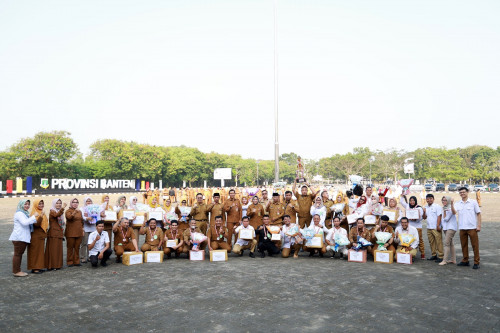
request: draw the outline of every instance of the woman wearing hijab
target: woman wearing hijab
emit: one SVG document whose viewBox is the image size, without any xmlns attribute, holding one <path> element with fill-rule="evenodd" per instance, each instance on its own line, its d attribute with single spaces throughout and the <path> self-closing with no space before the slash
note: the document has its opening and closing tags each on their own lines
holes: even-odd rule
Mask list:
<svg viewBox="0 0 500 333">
<path fill-rule="evenodd" d="M 313 204 L 310 209 L 310 215 L 314 217 L 314 215 L 319 215 L 320 219 L 319 225 L 324 228 L 327 211 L 327 208 L 324 206 L 322 198 L 319 196 L 317 196 Z M 310 223 L 309 227 L 312 227 L 314 224 L 314 219 L 312 219 Z"/>
<path fill-rule="evenodd" d="M 346 204 L 346 202 L 347 196 L 345 199 L 343 194 L 340 190 L 336 196 L 335 202 L 333 204 L 331 208 L 332 212 L 332 222 L 335 217 L 339 217 L 341 221 L 341 222 L 340 226 L 346 230 L 348 233 L 349 229 L 349 225 L 347 221 L 347 217 L 345 216 L 349 215 L 349 209 L 348 200 Z"/>
<path fill-rule="evenodd" d="M 47 242 L 45 256 L 45 265 L 48 270 L 58 270 L 62 268 L 63 264 L 63 250 L 64 228 L 65 224 L 64 217 L 64 211 L 67 205 L 66 203 L 62 204 L 62 199 L 57 198 L 52 201 L 52 206 L 49 213 L 49 230 L 47 236 Z"/>
<path fill-rule="evenodd" d="M 254 196 L 252 199 L 252 203 L 248 206 L 247 211 L 247 216 L 250 218 L 249 223 L 256 231 L 258 229 L 257 228 L 263 224 L 262 220 L 264 213 L 265 215 L 264 208 L 259 202 L 259 200 L 258 196 Z"/>
<path fill-rule="evenodd" d="M 422 224 L 423 208 L 417 203 L 417 199 L 415 196 L 411 196 L 408 202 L 407 201 L 406 195 L 403 195 L 400 200 L 401 205 L 405 208 L 407 214 L 408 214 L 408 210 L 412 209 L 414 210 L 418 210 L 419 218 L 417 219 L 409 219 L 409 224 L 417 229 L 419 237 L 419 249 L 421 253 L 421 259 L 425 259 L 425 248 L 424 241 L 422 235 Z"/>
<path fill-rule="evenodd" d="M 89 235 L 96 230 L 96 223 L 99 218 L 100 208 L 98 205 L 94 205 L 92 199 L 89 197 L 85 197 L 84 201 L 84 205 L 81 209 L 83 217 L 84 236 L 83 237 L 80 246 L 79 254 L 81 263 L 86 263 L 89 261 L 88 240 Z"/>
<path fill-rule="evenodd" d="M 157 223 L 161 229 L 166 223 L 166 215 L 164 209 L 160 206 L 158 197 L 154 196 L 148 202 L 150 212 L 162 212 L 163 220 L 158 220 Z"/>
<path fill-rule="evenodd" d="M 114 207 L 114 211 L 117 212 L 117 216 L 118 220 L 122 218 L 120 217 L 123 217 L 123 210 L 127 210 L 128 208 L 127 204 L 126 203 L 126 198 L 124 195 L 122 195 L 117 198 L 116 206 Z"/>
<path fill-rule="evenodd" d="M 18 204 L 14 217 L 14 227 L 9 239 L 13 243 L 14 249 L 14 253 L 12 263 L 12 271 L 15 277 L 24 277 L 28 275 L 27 273 L 21 271 L 21 267 L 22 257 L 27 247 L 31 240 L 31 231 L 33 228 L 33 224 L 37 222 L 38 214 L 36 211 L 33 216 L 29 216 L 30 201 L 22 199 Z"/>
<path fill-rule="evenodd" d="M 447 196 L 443 196 L 442 200 L 443 208 L 443 212 L 442 227 L 445 234 L 444 247 L 444 252 L 443 261 L 438 264 L 441 265 L 445 265 L 449 263 L 456 264 L 456 257 L 455 250 L 453 242 L 453 238 L 457 230 L 457 224 L 456 215 L 452 213 L 451 206 L 452 204 L 451 197 Z"/>
<path fill-rule="evenodd" d="M 397 205 L 397 200 L 393 197 L 388 199 L 388 210 L 395 211 L 395 217 L 394 221 L 389 221 L 389 223 L 388 224 L 395 230 L 396 227 L 400 225 L 399 221 L 402 216 L 403 218 L 403 215 L 400 208 Z"/>
<path fill-rule="evenodd" d="M 48 219 L 44 212 L 44 201 L 37 198 L 34 202 L 31 212 L 31 216 L 38 214 L 37 220 L 35 224 L 33 224 L 33 230 L 31 233 L 31 241 L 28 247 L 27 255 L 28 259 L 27 267 L 33 274 L 41 274 L 46 267 L 44 258 L 45 246 L 45 240 L 47 237 L 47 233 L 49 225 Z"/>
<path fill-rule="evenodd" d="M 66 221 L 66 226 L 65 235 L 67 247 L 67 263 L 68 267 L 81 266 L 79 258 L 79 251 L 81 242 L 84 235 L 83 221 L 84 219 L 81 209 L 78 209 L 79 202 L 77 198 L 73 198 L 71 201 L 70 208 L 66 211 L 65 215 Z"/>
</svg>

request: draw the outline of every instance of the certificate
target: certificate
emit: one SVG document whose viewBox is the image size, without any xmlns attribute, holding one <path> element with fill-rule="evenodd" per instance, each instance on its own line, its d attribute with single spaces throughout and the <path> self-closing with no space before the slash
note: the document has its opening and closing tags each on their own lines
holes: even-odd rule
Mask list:
<svg viewBox="0 0 500 333">
<path fill-rule="evenodd" d="M 349 250 L 348 255 L 348 261 L 353 262 L 367 263 L 366 262 L 366 252 L 365 250 L 357 251 L 353 250 Z"/>
<path fill-rule="evenodd" d="M 161 258 L 160 256 L 164 253 L 160 253 L 160 251 L 152 251 L 148 252 L 150 253 L 146 252 L 146 262 L 151 263 L 159 263 L 161 262 Z"/>
<path fill-rule="evenodd" d="M 189 259 L 192 261 L 203 261 L 205 258 L 205 252 L 201 250 L 202 251 L 191 251 L 193 250 L 189 251 Z"/>
<path fill-rule="evenodd" d="M 227 250 L 212 250 L 214 251 L 210 251 L 210 261 L 214 261 L 212 262 L 219 261 L 228 261 Z"/>
<path fill-rule="evenodd" d="M 409 253 L 404 253 L 398 252 L 396 253 L 397 263 L 404 264 L 412 264 L 412 255 Z"/>
<path fill-rule="evenodd" d="M 104 213 L 105 213 L 105 217 L 102 219 L 105 221 L 117 221 L 117 213 L 114 211 L 105 210 Z"/>
<path fill-rule="evenodd" d="M 137 215 L 135 219 L 133 221 L 133 225 L 136 226 L 142 226 L 145 219 L 145 216 L 143 215 Z"/>
<path fill-rule="evenodd" d="M 396 222 L 396 211 L 394 210 L 384 210 L 382 215 L 385 215 L 389 217 L 389 222 Z"/>
<path fill-rule="evenodd" d="M 348 224 L 352 224 L 355 223 L 358 217 L 358 215 L 356 214 L 349 214 L 351 215 L 347 215 L 347 218 Z"/>
<path fill-rule="evenodd" d="M 393 262 L 392 257 L 393 256 L 393 252 L 391 251 L 380 251 L 376 250 L 374 253 L 375 255 L 374 262 L 390 264 Z"/>
<path fill-rule="evenodd" d="M 365 224 L 370 225 L 375 225 L 376 223 L 376 216 L 372 215 L 367 215 L 363 218 L 365 219 Z"/>
<path fill-rule="evenodd" d="M 173 239 L 175 240 L 167 240 L 166 245 L 166 247 L 171 248 L 178 245 L 178 239 Z"/>
<path fill-rule="evenodd" d="M 271 241 L 280 241 L 281 239 L 281 235 L 278 233 L 274 233 L 276 234 L 272 234 L 271 237 Z"/>
<path fill-rule="evenodd" d="M 246 240 L 252 240 L 253 238 L 253 230 L 251 229 L 242 229 L 244 228 L 240 229 L 238 238 Z"/>
<path fill-rule="evenodd" d="M 163 212 L 159 211 L 153 211 L 148 213 L 148 220 L 153 218 L 158 221 L 163 221 Z"/>
<path fill-rule="evenodd" d="M 311 239 L 310 244 L 311 245 L 307 245 L 307 247 L 316 248 L 322 248 L 323 246 L 323 240 L 322 236 L 315 236 Z"/>
<path fill-rule="evenodd" d="M 419 212 L 419 210 L 417 209 L 407 209 L 406 212 L 406 217 L 411 220 L 416 220 L 420 219 Z"/>
<path fill-rule="evenodd" d="M 122 210 L 123 216 L 124 217 L 130 219 L 128 220 L 132 220 L 135 215 L 135 211 L 133 210 Z"/>
</svg>

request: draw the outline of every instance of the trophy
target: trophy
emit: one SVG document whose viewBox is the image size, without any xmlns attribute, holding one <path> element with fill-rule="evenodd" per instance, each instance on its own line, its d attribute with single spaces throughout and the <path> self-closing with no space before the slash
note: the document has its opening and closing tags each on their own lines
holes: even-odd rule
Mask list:
<svg viewBox="0 0 500 333">
<path fill-rule="evenodd" d="M 304 176 L 305 173 L 303 164 L 302 163 L 301 157 L 299 156 L 297 160 L 297 164 L 296 177 L 297 182 L 301 183 L 305 183 L 306 181 L 305 177 Z"/>
</svg>

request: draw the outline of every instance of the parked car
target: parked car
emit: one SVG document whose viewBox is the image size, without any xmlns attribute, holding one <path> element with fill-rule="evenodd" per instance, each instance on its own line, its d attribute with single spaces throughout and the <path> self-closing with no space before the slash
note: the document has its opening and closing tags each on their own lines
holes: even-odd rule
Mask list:
<svg viewBox="0 0 500 333">
<path fill-rule="evenodd" d="M 485 189 L 484 185 L 479 184 L 475 184 L 477 185 L 474 185 L 474 192 L 479 191 L 484 192 L 485 190 Z"/>
<path fill-rule="evenodd" d="M 427 184 L 425 184 L 424 189 L 425 187 L 425 191 L 434 191 L 434 185 L 429 183 Z"/>
<path fill-rule="evenodd" d="M 457 191 L 458 187 L 458 185 L 454 183 L 450 183 L 448 186 L 448 191 Z"/>
<path fill-rule="evenodd" d="M 436 186 L 435 191 L 445 191 L 445 187 L 444 183 L 437 183 Z"/>
<path fill-rule="evenodd" d="M 495 183 L 490 184 L 488 186 L 488 190 L 491 192 L 499 192 L 499 185 Z"/>
</svg>

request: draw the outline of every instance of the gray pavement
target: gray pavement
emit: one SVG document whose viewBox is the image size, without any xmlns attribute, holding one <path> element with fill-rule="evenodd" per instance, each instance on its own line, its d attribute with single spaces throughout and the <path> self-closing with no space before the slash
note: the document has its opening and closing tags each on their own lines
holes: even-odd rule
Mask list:
<svg viewBox="0 0 500 333">
<path fill-rule="evenodd" d="M 168 260 L 161 264 L 146 264 L 128 267 L 114 262 L 114 254 L 108 267 L 91 268 L 89 264 L 22 278 L 14 278 L 11 273 L 12 244 L 7 240 L 12 228 L 10 220 L 0 220 L 0 297 L 0 332 L 29 331 L 86 331 L 201 332 L 209 331 L 232 332 L 253 332 L 257 331 L 288 332 L 311 331 L 362 332 L 500 332 L 499 253 L 500 223 L 484 223 L 480 236 L 481 268 L 477 270 L 449 265 L 442 267 L 433 262 L 418 260 L 411 266 L 397 264 L 387 265 L 370 262 L 364 264 L 347 262 L 339 259 L 309 257 L 303 252 L 299 259 L 275 257 L 255 258 L 230 256 L 226 263 L 191 262 L 184 258 Z M 459 261 L 462 255 L 457 234 L 455 240 Z M 26 255 L 22 267 L 26 270 Z"/>
</svg>

